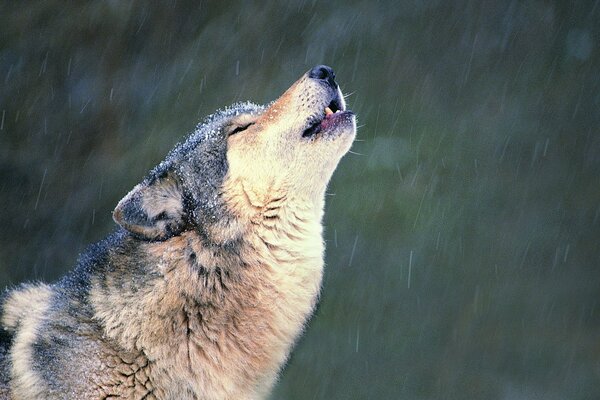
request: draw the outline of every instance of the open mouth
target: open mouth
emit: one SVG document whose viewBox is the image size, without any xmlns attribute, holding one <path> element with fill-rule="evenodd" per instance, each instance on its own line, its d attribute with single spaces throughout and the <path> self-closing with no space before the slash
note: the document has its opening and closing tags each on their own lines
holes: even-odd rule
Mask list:
<svg viewBox="0 0 600 400">
<path fill-rule="evenodd" d="M 324 109 L 323 114 L 319 116 L 315 116 L 315 119 L 302 134 L 302 137 L 308 138 L 313 137 L 326 130 L 337 125 L 340 121 L 340 117 L 345 114 L 351 113 L 350 111 L 346 111 L 342 101 L 336 96 Z"/>
</svg>

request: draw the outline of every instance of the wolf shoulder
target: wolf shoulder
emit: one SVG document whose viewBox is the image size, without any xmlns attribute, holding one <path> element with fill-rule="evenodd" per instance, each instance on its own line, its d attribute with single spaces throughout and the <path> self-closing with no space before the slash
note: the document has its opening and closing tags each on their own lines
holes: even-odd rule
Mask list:
<svg viewBox="0 0 600 400">
<path fill-rule="evenodd" d="M 126 254 L 126 240 L 117 232 L 99 243 L 91 246 L 82 254 L 75 269 L 55 284 L 33 283 L 23 284 L 6 292 L 2 304 L 0 344 L 0 399 L 61 398 L 67 392 L 74 398 L 100 398 L 110 392 L 110 369 L 120 374 L 127 373 L 126 368 L 119 368 L 119 364 L 127 364 L 134 369 L 136 364 L 145 365 L 148 360 L 140 360 L 138 354 L 120 349 L 108 341 L 96 316 L 89 296 L 111 276 L 127 279 L 132 277 L 123 277 L 121 272 L 111 274 L 109 270 L 126 270 L 125 265 L 117 266 L 107 262 L 109 252 Z M 134 267 L 129 272 L 136 272 Z"/>
</svg>

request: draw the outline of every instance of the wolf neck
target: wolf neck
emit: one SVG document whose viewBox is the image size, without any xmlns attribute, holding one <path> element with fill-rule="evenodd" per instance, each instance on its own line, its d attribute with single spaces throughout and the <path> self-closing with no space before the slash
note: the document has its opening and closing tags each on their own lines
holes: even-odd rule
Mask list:
<svg viewBox="0 0 600 400">
<path fill-rule="evenodd" d="M 235 390 L 240 386 L 268 389 L 273 383 L 292 346 L 315 306 L 322 278 L 324 248 L 321 236 L 321 210 L 310 207 L 289 207 L 286 202 L 268 206 L 261 217 L 244 224 L 242 238 L 227 246 L 208 245 L 196 232 L 187 232 L 164 242 L 140 243 L 137 264 L 144 263 L 143 268 L 133 268 L 128 273 L 132 275 L 131 282 L 141 279 L 146 280 L 144 301 L 140 303 L 137 294 L 123 293 L 128 287 L 107 282 L 95 282 L 92 301 L 98 318 L 102 321 L 108 335 L 128 350 L 143 351 L 149 359 L 156 360 L 155 373 L 179 377 L 197 394 L 217 387 L 228 392 L 227 398 L 248 398 Z M 210 374 L 211 368 L 227 371 L 227 380 L 213 381 Z M 115 297 L 123 299 L 119 309 L 105 299 Z"/>
<path fill-rule="evenodd" d="M 324 247 L 322 240 L 322 229 L 321 220 L 323 212 L 321 204 L 316 206 L 311 202 L 285 199 L 268 203 L 255 217 L 252 223 L 253 235 L 262 241 L 255 244 L 256 249 L 266 259 L 271 260 L 270 264 L 285 266 L 290 263 L 294 269 L 303 264 L 318 266 L 322 265 Z"/>
<path fill-rule="evenodd" d="M 249 185 L 241 179 L 227 181 L 225 191 L 227 197 L 225 201 L 229 209 L 241 223 L 239 236 L 245 241 L 247 252 L 243 253 L 247 258 L 243 263 L 267 265 L 274 268 L 279 272 L 291 270 L 292 274 L 286 278 L 290 281 L 294 280 L 294 271 L 300 270 L 305 272 L 318 270 L 320 275 L 322 269 L 324 252 L 321 221 L 323 216 L 324 202 L 324 191 L 315 197 L 298 197 L 273 182 L 265 183 L 266 187 L 256 189 L 258 185 Z"/>
</svg>

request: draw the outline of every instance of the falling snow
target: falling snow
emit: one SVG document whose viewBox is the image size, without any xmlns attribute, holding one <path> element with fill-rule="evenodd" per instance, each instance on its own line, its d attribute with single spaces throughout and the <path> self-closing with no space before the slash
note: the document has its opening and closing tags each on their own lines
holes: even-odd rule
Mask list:
<svg viewBox="0 0 600 400">
<path fill-rule="evenodd" d="M 94 2 L 65 6 L 55 1 L 6 3 L 0 7 L 0 283 L 4 286 L 35 279 L 54 280 L 71 268 L 82 249 L 114 230 L 111 212 L 119 200 L 189 132 L 205 141 L 223 134 L 217 130 L 195 131 L 195 126 L 217 110 L 246 100 L 260 104 L 270 101 L 306 70 L 317 64 L 330 64 L 360 127 L 352 152 L 343 159 L 328 190 L 324 234 L 327 247 L 325 277 L 320 307 L 278 383 L 272 398 L 307 399 L 600 399 L 598 342 L 600 326 L 598 295 L 600 286 L 600 2 L 423 2 L 411 0 L 355 3 L 301 1 L 266 4 L 171 2 L 162 3 Z"/>
</svg>

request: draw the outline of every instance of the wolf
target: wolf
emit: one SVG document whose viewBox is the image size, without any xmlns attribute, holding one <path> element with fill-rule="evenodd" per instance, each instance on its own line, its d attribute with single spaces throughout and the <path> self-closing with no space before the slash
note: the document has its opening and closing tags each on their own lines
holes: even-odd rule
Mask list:
<svg viewBox="0 0 600 400">
<path fill-rule="evenodd" d="M 315 308 L 321 286 L 324 250 L 321 222 L 324 210 L 325 189 L 339 161 L 349 151 L 356 134 L 355 114 L 347 109 L 332 68 L 320 65 L 310 69 L 272 104 L 237 103 L 208 117 L 156 167 L 118 203 L 112 215 L 118 228 L 103 241 L 90 246 L 80 257 L 75 268 L 55 284 L 28 283 L 7 292 L 3 298 L 0 338 L 0 399 L 263 399 L 268 395 L 293 346 Z"/>
</svg>

